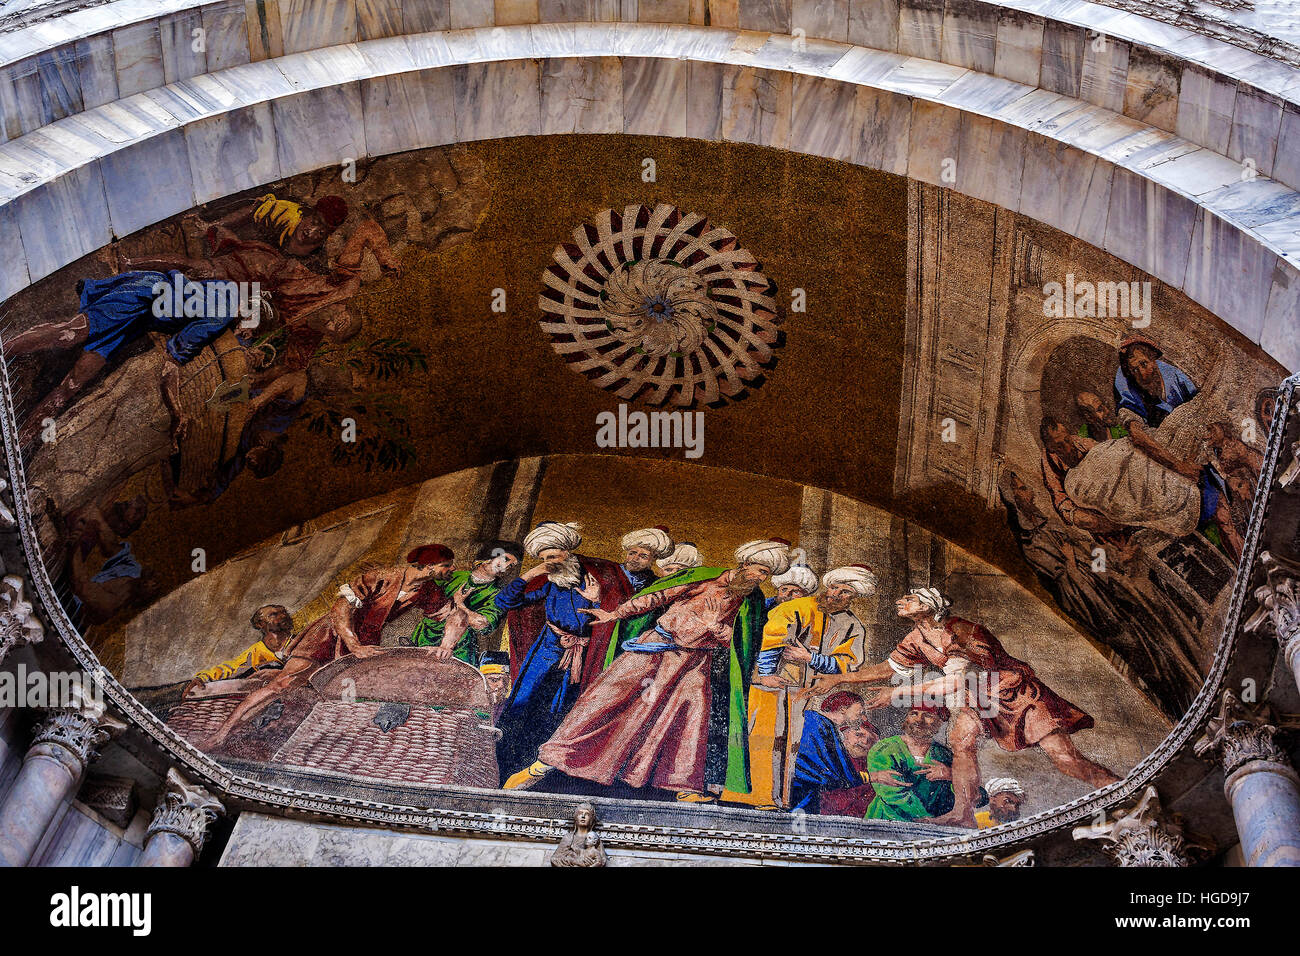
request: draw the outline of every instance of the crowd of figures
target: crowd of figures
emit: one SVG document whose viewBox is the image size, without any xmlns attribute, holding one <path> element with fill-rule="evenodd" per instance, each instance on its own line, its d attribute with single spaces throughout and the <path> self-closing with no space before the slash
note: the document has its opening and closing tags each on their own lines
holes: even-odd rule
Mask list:
<svg viewBox="0 0 1300 956">
<path fill-rule="evenodd" d="M 379 383 L 425 364 L 423 352 L 404 340 L 361 336 L 363 322 L 353 299 L 375 276 L 401 276 L 403 266 L 384 229 L 368 211 L 329 194 L 310 201 L 269 192 L 234 204 L 212 221 L 190 213 L 173 229 L 149 238 L 166 249 L 128 256 L 120 242 L 108 248 L 110 276 L 78 279 L 75 310 L 12 335 L 5 343 L 8 361 L 40 353 L 40 369 L 68 369 L 52 388 L 39 371 L 19 436 L 31 460 L 33 510 L 47 518 L 45 532 L 74 593 L 80 621 L 103 623 L 124 608 L 146 605 L 161 592 L 152 570 L 131 548 L 131 537 L 158 506 L 173 510 L 211 505 L 243 474 L 265 480 L 282 469 L 291 430 L 300 422 L 319 432 L 347 417 L 364 424 L 358 442 L 338 445 L 332 461 L 356 460 L 365 467 L 396 470 L 409 458 L 406 412 L 400 397 L 385 397 Z"/>
<path fill-rule="evenodd" d="M 1148 688 L 1165 713 L 1175 719 L 1185 712 L 1203 681 L 1209 613 L 1239 557 L 1272 412 L 1276 389 L 1260 390 L 1248 415 L 1233 415 L 1228 408 L 1232 396 L 1206 392 L 1150 339 L 1135 337 L 1121 342 L 1109 397 L 1085 389 L 1071 395 L 1070 407 L 1046 408 L 1039 424 L 1040 459 L 1037 477 L 1007 468 L 1000 484 L 1000 493 L 1022 553 L 1059 605 L 1090 632 L 1108 643 Z M 1037 495 L 1045 490 L 1051 507 L 1040 506 Z"/>
<path fill-rule="evenodd" d="M 506 788 L 634 795 L 692 803 L 727 802 L 768 809 L 981 828 L 1017 818 L 1026 789 L 1012 778 L 982 779 L 978 749 L 982 738 L 1009 752 L 1038 747 L 1059 771 L 1099 788 L 1119 778 L 1078 751 L 1071 735 L 1094 725 L 1090 716 L 1046 686 L 1029 663 L 1011 656 L 987 628 L 952 613 L 949 600 L 935 587 L 918 588 L 894 600 L 902 637 L 884 661 L 865 661 L 867 630 L 854 605 L 876 598 L 876 576 L 868 565 L 853 564 L 814 573 L 801 550 L 778 538 L 743 542 L 725 566 L 711 566 L 691 542 L 674 542 L 664 527 L 638 529 L 623 536 L 620 562 L 583 554 L 578 524 L 539 523 L 522 542 L 487 541 L 459 571 L 451 548 L 435 543 L 412 549 L 404 564 L 367 571 L 340 588 L 328 612 L 296 633 L 288 610 L 275 604 L 258 608 L 251 619 L 262 639 L 235 658 L 199 672 L 186 690 L 232 676 L 252 676 L 254 688 L 201 746 L 219 755 L 231 734 L 283 694 L 341 655 L 380 655 L 384 628 L 415 610 L 402 641 L 480 669 L 494 701 L 500 780 Z M 537 562 L 520 572 L 526 555 Z"/>
</svg>

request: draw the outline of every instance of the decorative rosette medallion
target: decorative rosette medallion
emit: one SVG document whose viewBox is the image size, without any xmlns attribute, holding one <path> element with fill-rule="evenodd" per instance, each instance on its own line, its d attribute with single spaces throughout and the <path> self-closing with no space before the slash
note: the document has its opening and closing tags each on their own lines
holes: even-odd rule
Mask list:
<svg viewBox="0 0 1300 956">
<path fill-rule="evenodd" d="M 759 270 L 758 262 L 728 229 L 712 225 L 703 217 L 662 203 L 652 209 L 641 205 L 605 210 L 573 232 L 573 241 L 559 246 L 544 274 L 539 306 L 545 314 L 540 324 L 555 349 L 576 370 L 625 399 L 639 398 L 652 405 L 716 404 L 742 396 L 772 361 L 780 323 L 772 284 Z"/>
</svg>

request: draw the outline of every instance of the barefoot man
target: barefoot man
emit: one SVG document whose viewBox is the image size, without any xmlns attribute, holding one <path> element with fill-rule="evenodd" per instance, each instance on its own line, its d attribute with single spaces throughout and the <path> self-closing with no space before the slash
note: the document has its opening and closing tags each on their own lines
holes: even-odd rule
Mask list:
<svg viewBox="0 0 1300 956">
<path fill-rule="evenodd" d="M 338 596 L 328 612 L 305 629 L 287 648 L 288 655 L 278 677 L 248 695 L 208 740 L 199 745 L 202 749 L 215 750 L 223 744 L 236 726 L 248 719 L 282 693 L 304 682 L 323 665 L 348 654 L 363 658 L 379 653 L 383 626 L 420 602 L 427 602 L 431 591 L 441 591 L 435 583 L 448 580 L 454 571 L 454 555 L 450 548 L 440 544 L 431 544 L 414 549 L 407 555 L 406 566 L 380 569 L 366 573 L 339 589 Z"/>
<path fill-rule="evenodd" d="M 997 639 L 980 624 L 949 615 L 950 601 L 936 588 L 919 588 L 895 601 L 898 615 L 914 625 L 886 660 L 845 675 L 830 675 L 817 683 L 819 693 L 840 682 L 862 682 L 885 685 L 863 698 L 868 709 L 941 700 L 953 710 L 948 741 L 953 753 L 954 822 L 975 829 L 974 807 L 980 784 L 976 745 L 981 731 L 1009 752 L 1038 746 L 1061 772 L 1099 788 L 1118 781 L 1117 775 L 1078 752 L 1070 735 L 1094 725 L 1092 717 L 1051 690 L 1037 676 L 1030 665 L 1009 655 Z M 982 704 L 974 687 L 985 682 L 989 700 Z"/>
</svg>

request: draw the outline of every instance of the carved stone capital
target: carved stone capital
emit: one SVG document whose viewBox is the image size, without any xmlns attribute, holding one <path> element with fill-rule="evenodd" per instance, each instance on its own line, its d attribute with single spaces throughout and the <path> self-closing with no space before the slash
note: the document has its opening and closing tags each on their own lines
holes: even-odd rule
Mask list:
<svg viewBox="0 0 1300 956">
<path fill-rule="evenodd" d="M 1296 657 L 1300 652 L 1300 565 L 1266 551 L 1260 554 L 1259 562 L 1267 571 L 1267 582 L 1254 590 L 1254 597 L 1259 606 L 1242 626 L 1249 634 L 1271 631 L 1279 642 L 1289 666 L 1295 669 Z"/>
<path fill-rule="evenodd" d="M 65 765 L 74 778 L 79 778 L 83 770 L 95 757 L 99 748 L 114 736 L 126 729 L 126 724 L 106 712 L 102 702 L 83 699 L 77 706 L 50 709 L 37 724 L 29 754 L 38 753 L 57 759 Z"/>
<path fill-rule="evenodd" d="M 0 581 L 0 663 L 14 647 L 42 642 L 45 629 L 35 615 L 33 605 L 25 599 L 23 578 L 10 574 Z"/>
<path fill-rule="evenodd" d="M 1274 740 L 1278 728 L 1272 718 L 1270 709 L 1264 704 L 1247 705 L 1240 701 L 1232 691 L 1225 689 L 1218 713 L 1208 721 L 1206 730 L 1194 746 L 1196 756 L 1203 759 L 1216 757 L 1222 761 L 1225 777 L 1229 777 L 1251 761 L 1262 761 L 1277 765 L 1286 772 L 1294 773 L 1284 751 Z"/>
<path fill-rule="evenodd" d="M 1033 867 L 1037 865 L 1034 849 L 1025 849 L 1001 858 L 992 853 L 985 854 L 982 858 L 981 865 L 991 867 Z"/>
<path fill-rule="evenodd" d="M 1187 840 L 1180 816 L 1165 813 L 1155 787 L 1149 785 L 1132 807 L 1111 812 L 1105 821 L 1088 826 L 1074 828 L 1072 833 L 1074 840 L 1100 840 L 1106 843 L 1105 850 L 1117 866 L 1125 867 L 1183 867 L 1191 865 L 1195 857 L 1208 848 L 1202 843 Z"/>
<path fill-rule="evenodd" d="M 166 787 L 160 797 L 145 835 L 146 843 L 156 833 L 172 833 L 187 841 L 197 856 L 206 841 L 208 827 L 217 817 L 225 812 L 224 805 L 205 789 L 189 782 L 174 768 L 170 768 L 166 780 Z"/>
</svg>

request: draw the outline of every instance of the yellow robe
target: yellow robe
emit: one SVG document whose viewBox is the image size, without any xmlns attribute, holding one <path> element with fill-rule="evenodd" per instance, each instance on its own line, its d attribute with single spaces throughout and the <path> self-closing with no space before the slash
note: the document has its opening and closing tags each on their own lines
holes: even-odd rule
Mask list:
<svg viewBox="0 0 1300 956">
<path fill-rule="evenodd" d="M 227 679 L 242 669 L 256 667 L 279 659 L 276 653 L 270 650 L 263 641 L 258 641 L 239 655 L 227 661 L 212 666 L 197 673 L 196 679 L 206 682 Z"/>
<path fill-rule="evenodd" d="M 778 729 L 782 700 L 789 692 L 751 684 L 748 698 L 749 749 L 751 791 L 747 795 L 724 791 L 722 800 L 764 807 L 775 806 L 784 783 L 775 783 L 773 760 L 776 736 L 785 732 L 784 720 Z M 797 614 L 803 624 L 811 624 L 807 642 L 814 651 L 820 651 L 828 620 L 817 604 L 817 597 L 813 595 L 785 602 L 774 607 L 769 613 L 763 633 L 761 652 L 782 648 Z M 850 627 L 845 638 L 830 651 L 843 674 L 861 662 L 855 648 L 856 638 L 854 628 Z M 797 687 L 805 684 L 806 665 L 783 662 L 777 672 Z M 788 744 L 791 763 L 797 751 L 797 738 Z M 843 612 L 839 617 L 848 616 L 860 632 L 862 626 L 850 612 Z"/>
</svg>

